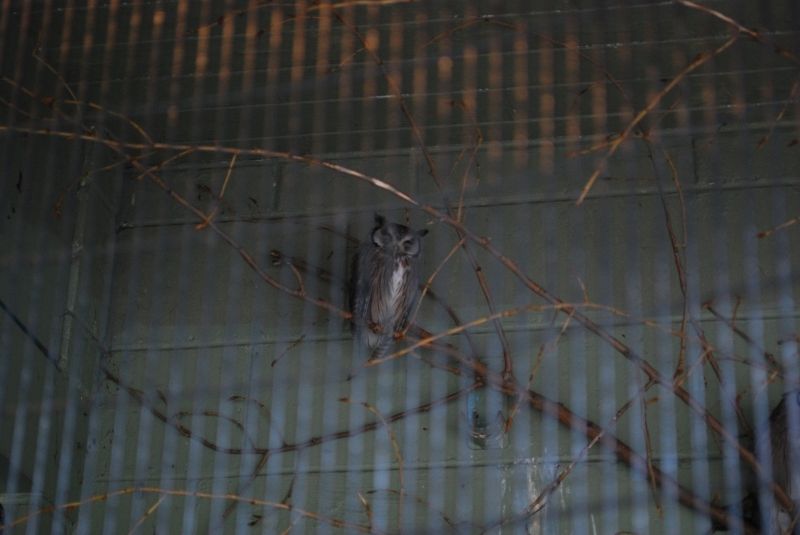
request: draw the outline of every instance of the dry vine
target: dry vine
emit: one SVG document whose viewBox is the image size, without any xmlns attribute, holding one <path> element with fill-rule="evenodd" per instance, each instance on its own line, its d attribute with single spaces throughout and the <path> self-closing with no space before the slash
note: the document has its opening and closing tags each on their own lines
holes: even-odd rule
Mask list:
<svg viewBox="0 0 800 535">
<path fill-rule="evenodd" d="M 269 502 L 241 496 L 263 469 L 268 458 L 285 452 L 299 452 L 332 441 L 345 439 L 385 427 L 396 455 L 399 489 L 377 489 L 398 495 L 397 532 L 401 532 L 403 500 L 408 497 L 427 503 L 405 491 L 402 458 L 390 425 L 409 416 L 430 411 L 486 386 L 517 400 L 504 425 L 508 432 L 520 406 L 526 404 L 586 436 L 588 442 L 578 456 L 525 508 L 480 528 L 485 533 L 537 513 L 546 499 L 598 443 L 651 483 L 657 505 L 659 488 L 719 525 L 732 526 L 741 523 L 727 510 L 707 502 L 658 469 L 653 462 L 645 414 L 646 392 L 659 384 L 663 396 L 675 394 L 762 479 L 768 476 L 751 451 L 681 385 L 708 362 L 744 430 L 751 431 L 717 359 L 730 358 L 754 366 L 758 364 L 716 348 L 708 341 L 685 299 L 681 329 L 672 329 L 589 300 L 584 286 L 584 303 L 565 302 L 533 280 L 520 266 L 485 237 L 477 235 L 466 224 L 467 170 L 463 176 L 457 207 L 453 208 L 445 192 L 446 177 L 443 181 L 401 90 L 368 38 L 337 8 L 360 4 L 383 5 L 393 1 L 361 1 L 312 5 L 292 20 L 312 12 L 335 19 L 358 40 L 362 48 L 381 72 L 412 131 L 439 192 L 444 211 L 420 201 L 387 182 L 348 167 L 309 156 L 263 149 L 157 142 L 130 118 L 92 103 L 80 103 L 70 89 L 71 99 L 62 100 L 35 94 L 16 81 L 5 78 L 5 82 L 47 106 L 60 121 L 75 121 L 61 106 L 87 107 L 124 120 L 142 136 L 140 143 L 108 139 L 87 128 L 82 133 L 35 126 L 0 125 L 0 130 L 81 140 L 105 146 L 122 162 L 134 167 L 139 179 L 148 179 L 196 218 L 195 231 L 212 232 L 233 248 L 258 277 L 277 290 L 320 309 L 316 320 L 283 354 L 297 348 L 324 311 L 352 322 L 350 313 L 307 293 L 303 275 L 315 277 L 343 289 L 347 285 L 323 269 L 273 249 L 273 264 L 289 267 L 296 277 L 297 288 L 287 287 L 266 271 L 250 251 L 220 227 L 217 216 L 236 161 L 244 155 L 298 162 L 327 169 L 386 191 L 405 204 L 452 228 L 458 240 L 424 285 L 421 293 L 446 309 L 455 327 L 431 334 L 413 321 L 394 336 L 410 343 L 384 358 L 366 363 L 365 367 L 378 366 L 409 353 L 437 368 L 473 379 L 473 383 L 440 399 L 385 417 L 363 400 L 343 399 L 363 406 L 374 413 L 378 420 L 363 426 L 271 448 L 259 446 L 241 422 L 212 411 L 202 411 L 203 416 L 227 420 L 240 430 L 250 447 L 223 447 L 196 433 L 180 420 L 191 412 L 170 412 L 166 397 L 158 393 L 167 410 L 163 410 L 142 391 L 124 381 L 114 369 L 110 350 L 96 341 L 105 356 L 100 372 L 158 419 L 182 435 L 215 452 L 231 455 L 259 455 L 261 460 L 240 493 L 220 495 L 146 487 L 133 487 L 40 511 L 65 510 L 135 492 L 153 493 L 159 498 L 135 524 L 134 531 L 150 516 L 168 495 L 193 496 L 206 499 L 232 501 L 219 522 L 224 520 L 236 504 L 247 503 L 288 511 L 299 516 L 285 529 L 288 533 L 300 517 L 363 533 L 385 533 L 375 526 L 372 509 L 364 496 L 375 489 L 357 493 L 369 520 L 368 525 L 354 524 L 297 508 L 286 502 Z M 602 426 L 581 417 L 556 400 L 547 399 L 530 388 L 542 356 L 555 348 L 569 324 L 576 322 L 595 335 L 630 362 L 639 381 L 637 394 L 618 409 L 614 418 Z M 633 119 L 622 132 L 581 153 L 608 149 L 601 163 L 586 182 L 576 204 L 584 201 L 609 158 L 624 141 L 643 140 L 655 164 L 649 134 L 657 124 L 644 131 L 639 125 L 688 74 L 738 42 L 740 33 L 769 45 L 763 37 L 718 12 L 684 0 L 674 0 L 682 5 L 711 14 L 735 28 L 738 34 L 691 60 Z M 196 152 L 231 156 L 224 183 L 219 193 L 211 192 L 218 206 L 208 213 L 165 183 L 158 173 L 167 165 Z M 590 318 L 586 310 L 602 310 L 667 333 L 681 340 L 680 358 L 673 377 L 660 373 L 651 363 Z M 560 312 L 566 317 L 558 335 L 549 344 L 542 344 L 530 376 L 522 382 L 514 375 L 514 357 L 501 320 L 521 313 L 553 312 L 553 327 Z M 469 261 L 489 313 L 471 321 L 462 321 L 446 301 L 431 290 L 432 283 L 447 261 L 460 249 Z M 476 248 L 483 249 L 545 304 L 498 310 L 475 253 Z M 654 170 L 681 290 L 686 299 L 686 214 L 680 182 L 668 154 L 664 153 L 673 171 L 672 181 L 679 195 L 682 232 L 676 232 L 663 184 Z M 646 438 L 646 453 L 639 453 L 616 437 L 612 431 L 619 418 L 638 402 L 641 407 L 641 422 Z M 503 370 L 493 370 L 484 363 L 468 330 L 482 324 L 492 324 L 502 348 Z M 466 155 L 479 171 L 477 153 L 484 139 L 474 114 L 463 102 L 458 104 L 474 125 L 474 138 L 458 157 L 454 167 Z M 513 32 L 522 31 L 519 27 L 489 19 L 476 19 L 459 25 L 429 40 L 423 47 L 482 22 Z M 251 10 L 276 4 L 260 4 L 223 15 L 215 22 L 195 31 L 209 30 Z M 549 39 L 589 61 L 630 101 L 606 68 L 566 44 Z M 684 371 L 684 356 L 687 340 L 703 348 L 702 356 Z M 49 359 L 58 362 L 0 300 L 0 305 Z M 756 345 L 746 334 L 707 304 L 706 308 L 749 344 Z M 786 373 L 768 351 L 759 348 L 769 363 L 768 370 L 779 378 Z M 793 504 L 784 489 L 772 484 L 775 497 L 791 511 Z M 447 340 L 462 333 L 470 348 L 468 353 Z M 155 165 L 145 165 L 142 160 L 159 152 L 171 155 Z M 230 400 L 256 403 L 271 420 L 268 407 L 259 400 L 236 396 Z M 778 47 L 776 52 L 797 63 L 796 56 Z M 451 526 L 459 522 L 437 511 Z M 27 522 L 28 516 L 14 520 L 12 526 Z M 358 241 L 339 230 L 327 228 L 353 241 Z M 754 526 L 744 525 L 745 533 L 756 533 Z M 433 350 L 418 354 L 417 349 Z M 275 367 L 282 355 L 271 363 Z"/>
</svg>

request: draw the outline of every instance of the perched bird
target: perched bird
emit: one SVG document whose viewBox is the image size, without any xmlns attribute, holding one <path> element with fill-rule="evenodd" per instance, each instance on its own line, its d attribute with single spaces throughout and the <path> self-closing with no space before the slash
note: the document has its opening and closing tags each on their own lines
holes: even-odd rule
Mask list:
<svg viewBox="0 0 800 535">
<path fill-rule="evenodd" d="M 769 447 L 772 461 L 772 475 L 775 482 L 785 490 L 795 504 L 796 510 L 800 504 L 800 391 L 793 391 L 784 395 L 780 401 L 773 410 L 769 418 L 769 424 L 756 432 L 756 453 L 762 448 Z M 786 533 L 792 523 L 792 516 L 781 504 L 774 500 L 770 516 L 772 527 L 771 533 Z M 759 523 L 763 532 L 767 527 L 762 514 Z M 794 533 L 800 533 L 800 527 L 795 526 Z"/>
<path fill-rule="evenodd" d="M 387 222 L 383 216 L 375 214 L 376 227 L 371 230 L 367 239 L 361 244 L 352 261 L 350 284 L 350 310 L 355 317 L 364 321 L 351 323 L 351 332 L 358 346 L 375 348 L 369 360 L 382 358 L 393 341 L 394 332 L 402 327 L 418 295 L 421 267 L 421 239 L 429 230 L 414 231 L 403 225 Z M 375 332 L 364 322 L 369 322 L 380 326 L 380 332 Z"/>
<path fill-rule="evenodd" d="M 795 504 L 796 511 L 800 511 L 800 391 L 793 391 L 784 395 L 772 412 L 768 420 L 755 429 L 755 453 L 770 451 L 772 469 L 772 477 L 775 483 L 785 490 Z M 781 535 L 786 534 L 792 524 L 792 515 L 773 496 L 771 509 L 768 516 L 764 515 L 758 489 L 753 489 L 742 501 L 740 505 L 743 521 L 758 529 L 763 535 Z M 711 531 L 722 531 L 728 528 L 714 524 Z M 800 525 L 796 525 L 790 533 L 800 534 Z"/>
</svg>

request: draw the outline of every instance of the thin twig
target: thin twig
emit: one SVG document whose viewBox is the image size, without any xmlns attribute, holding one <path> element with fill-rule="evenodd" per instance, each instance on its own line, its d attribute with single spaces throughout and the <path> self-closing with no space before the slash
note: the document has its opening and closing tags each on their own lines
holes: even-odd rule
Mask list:
<svg viewBox="0 0 800 535">
<path fill-rule="evenodd" d="M 56 505 L 39 510 L 19 518 L 8 524 L 4 528 L 14 527 L 28 521 L 32 517 L 56 511 L 71 510 L 88 504 L 107 500 L 113 497 L 127 495 L 139 492 L 148 493 L 155 493 L 174 496 L 192 497 L 213 500 L 234 500 L 252 505 L 284 510 L 339 528 L 364 533 L 387 534 L 389 533 L 362 525 L 342 521 L 327 517 L 314 512 L 301 509 L 289 504 L 273 502 L 231 494 L 217 494 L 202 492 L 167 489 L 156 487 L 140 486 L 142 487 L 132 487 L 100 495 L 92 496 L 84 500 Z"/>
<path fill-rule="evenodd" d="M 127 123 L 137 131 L 148 143 L 152 144 L 153 142 L 151 138 L 147 134 L 142 127 L 125 115 L 111 110 L 92 102 L 81 102 L 77 100 L 64 100 L 63 103 L 78 106 L 84 105 L 101 112 L 121 119 Z"/>
<path fill-rule="evenodd" d="M 398 472 L 400 489 L 399 490 L 399 498 L 397 520 L 398 533 L 402 533 L 402 516 L 403 498 L 405 491 L 403 468 L 403 460 L 393 433 L 391 428 L 386 420 L 379 411 L 366 402 L 357 401 L 342 397 L 339 401 L 347 403 L 355 403 L 363 406 L 373 413 L 379 418 L 387 433 L 394 449 L 398 464 Z M 369 507 L 363 497 L 359 493 L 359 497 L 369 512 Z M 374 525 L 373 524 L 370 512 L 370 526 Z"/>
<path fill-rule="evenodd" d="M 654 501 L 659 518 L 663 518 L 663 510 L 659 501 L 652 457 L 652 449 L 651 442 L 647 420 L 647 405 L 644 394 L 648 388 L 654 384 L 652 378 L 645 386 L 642 381 L 641 371 L 637 370 L 633 373 L 635 374 L 640 393 L 637 397 L 640 402 L 640 422 L 645 440 L 645 448 L 647 467 Z"/>
<path fill-rule="evenodd" d="M 650 113 L 666 94 L 680 82 L 685 77 L 690 73 L 713 57 L 720 53 L 737 41 L 739 35 L 735 35 L 729 39 L 724 43 L 711 51 L 701 53 L 685 68 L 666 85 L 664 89 L 651 100 L 639 113 L 624 130 L 610 145 L 609 150 L 598 167 L 586 183 L 575 205 L 581 205 L 589 191 L 610 158 L 619 146 L 629 135 L 645 116 Z"/>
<path fill-rule="evenodd" d="M 325 73 L 327 74 L 331 74 L 335 72 L 354 58 L 356 55 L 365 50 L 365 47 L 361 47 L 344 59 L 338 64 L 334 67 L 328 69 Z"/>
<path fill-rule="evenodd" d="M 41 63 L 52 73 L 58 78 L 62 85 L 67 91 L 69 93 L 73 100 L 77 101 L 78 99 L 69 86 L 58 71 L 52 67 L 49 63 L 42 58 L 36 54 L 36 48 L 38 45 L 39 39 L 41 36 L 41 31 L 37 39 L 37 43 L 31 53 L 34 58 Z M 8 81 L 7 77 L 3 79 Z"/>
<path fill-rule="evenodd" d="M 186 416 L 206 416 L 219 418 L 229 422 L 241 430 L 243 435 L 248 439 L 252 448 L 256 448 L 255 442 L 247 431 L 243 424 L 234 418 L 211 411 L 178 411 L 169 418 L 177 421 Z"/>
<path fill-rule="evenodd" d="M 418 299 L 413 313 L 409 316 L 408 323 L 409 325 L 414 323 L 422 300 L 428 292 L 431 285 L 436 276 L 456 251 L 463 245 L 464 239 L 462 239 L 453 247 L 443 260 L 442 260 L 423 286 L 422 292 L 419 299 Z M 404 335 L 407 329 L 407 328 L 403 331 Z"/>
<path fill-rule="evenodd" d="M 760 148 L 769 140 L 777 126 L 794 100 L 798 89 L 800 86 L 800 78 L 795 81 L 795 82 L 790 93 L 788 100 L 784 105 L 779 113 L 773 122 L 769 132 L 758 142 L 757 148 Z"/>
<path fill-rule="evenodd" d="M 476 117 L 464 101 L 455 102 L 451 100 L 450 105 L 458 105 L 468 116 L 471 120 L 475 131 L 475 140 L 470 151 L 471 160 L 475 163 L 476 173 L 475 188 L 477 188 L 480 178 L 480 164 L 477 158 L 477 153 L 481 146 L 484 139 Z M 466 216 L 464 206 L 464 200 L 467 187 L 467 182 L 469 167 L 468 165 L 462 177 L 462 182 L 456 216 L 463 224 Z"/>
<path fill-rule="evenodd" d="M 235 395 L 229 398 L 229 401 L 245 401 L 250 402 L 256 404 L 267 417 L 270 422 L 270 428 L 278 434 L 283 444 L 286 444 L 285 438 L 283 436 L 279 428 L 274 425 L 274 420 L 268 408 L 262 403 L 256 399 L 252 399 L 245 396 Z"/>
<path fill-rule="evenodd" d="M 299 272 L 294 266 L 290 264 L 289 266 L 295 275 L 297 279 L 299 284 L 299 288 L 298 290 L 302 296 L 306 294 L 305 289 L 303 282 L 302 277 Z"/>
<path fill-rule="evenodd" d="M 755 236 L 760 239 L 768 236 L 778 231 L 786 228 L 800 221 L 800 216 L 783 223 L 769 230 L 760 233 Z"/>
<path fill-rule="evenodd" d="M 652 166 L 664 214 L 668 234 L 673 252 L 673 257 L 681 289 L 684 299 L 684 319 L 682 323 L 682 329 L 685 334 L 686 326 L 685 320 L 687 317 L 706 350 L 707 359 L 719 382 L 721 389 L 731 405 L 743 429 L 748 435 L 752 436 L 752 431 L 740 407 L 736 401 L 736 394 L 732 392 L 724 375 L 716 360 L 700 324 L 691 312 L 688 306 L 688 286 L 681 256 L 682 246 L 678 242 L 674 228 L 665 191 L 659 175 L 650 139 L 645 138 L 645 143 Z M 686 228 L 685 209 L 681 210 L 684 244 L 686 243 Z M 678 182 L 677 171 L 673 165 L 673 182 Z M 683 197 L 679 196 L 679 200 L 683 206 Z"/>
<path fill-rule="evenodd" d="M 130 531 L 127 535 L 133 535 L 136 531 L 141 525 L 158 507 L 163 501 L 167 497 L 163 493 L 159 498 L 145 513 L 138 521 L 134 527 Z"/>
<path fill-rule="evenodd" d="M 758 31 L 746 28 L 732 18 L 713 9 L 688 0 L 672 0 L 675 2 L 690 8 L 705 12 L 727 23 L 739 32 L 748 36 L 761 43 L 772 47 L 775 52 L 791 60 L 800 66 L 800 59 L 793 53 L 769 41 L 761 35 Z"/>
<path fill-rule="evenodd" d="M 162 168 L 169 163 L 191 153 L 195 151 L 194 147 L 189 147 L 174 155 L 149 168 L 145 171 L 141 173 L 137 176 L 137 180 L 141 180 L 145 176 L 150 173 L 154 172 Z"/>
<path fill-rule="evenodd" d="M 280 535 L 288 535 L 290 532 L 294 527 L 303 517 L 299 515 L 295 517 L 295 518 Z"/>
<path fill-rule="evenodd" d="M 763 354 L 766 359 L 772 364 L 783 371 L 783 365 L 779 363 L 771 353 L 767 352 L 764 348 L 759 345 L 743 331 L 737 327 L 718 312 L 712 307 L 710 302 L 702 304 L 702 307 L 705 308 L 724 323 L 735 333 Z"/>
<path fill-rule="evenodd" d="M 301 343 L 308 333 L 316 324 L 321 316 L 323 309 L 319 309 L 318 313 L 315 319 L 297 340 L 296 340 L 278 357 L 271 362 L 271 367 L 274 367 L 281 359 L 285 355 L 292 349 Z M 299 277 L 299 273 L 295 272 Z"/>
<path fill-rule="evenodd" d="M 662 152 L 666 159 L 672 171 L 672 180 L 677 190 L 678 194 L 681 215 L 682 243 L 673 243 L 673 248 L 674 254 L 681 255 L 676 250 L 676 248 L 683 250 L 688 242 L 686 208 L 682 187 L 679 180 L 677 168 L 667 152 L 662 147 Z M 683 372 L 683 364 L 685 359 L 686 349 L 686 336 L 681 338 L 678 362 L 673 378 L 678 378 Z M 681 322 L 681 332 L 685 335 L 687 327 L 687 323 L 690 312 L 689 303 L 689 299 L 684 299 L 684 303 Z M 681 280 L 682 288 L 686 285 Z M 661 183 L 657 179 L 656 183 Z M 665 199 L 661 202 L 666 202 Z"/>
<path fill-rule="evenodd" d="M 371 508 L 365 498 L 359 493 L 357 493 L 358 498 L 364 507 L 366 511 L 369 522 L 369 526 L 371 529 L 374 525 L 374 520 Z"/>
<path fill-rule="evenodd" d="M 264 454 L 256 468 L 250 476 L 247 482 L 240 488 L 238 492 L 241 496 L 252 484 L 265 465 L 269 458 L 269 454 Z M 233 511 L 239 502 L 234 500 L 228 507 L 221 517 L 220 524 Z"/>
<path fill-rule="evenodd" d="M 220 202 L 222 201 L 226 187 L 231 176 L 233 167 L 234 167 L 238 154 L 234 154 L 229 165 L 225 180 L 218 196 Z M 218 206 L 208 215 L 207 219 L 199 223 L 195 226 L 195 230 L 199 230 L 205 228 L 213 217 L 218 211 Z M 298 273 L 298 277 L 300 280 L 300 285 L 302 290 L 302 280 L 300 279 Z"/>
<path fill-rule="evenodd" d="M 536 361 L 529 375 L 524 391 L 521 391 L 507 419 L 505 427 L 507 433 L 510 429 L 514 418 L 520 406 L 526 391 L 530 390 L 531 385 L 544 356 L 554 350 L 557 346 L 560 340 L 566 331 L 572 319 L 572 314 L 569 314 L 556 337 L 549 343 L 543 343 L 540 348 Z M 558 317 L 557 311 L 551 320 L 550 329 Z"/>
<path fill-rule="evenodd" d="M 196 33 L 198 33 L 203 30 L 208 30 L 216 26 L 222 25 L 226 19 L 243 15 L 249 11 L 261 8 L 262 7 L 274 7 L 274 4 L 269 0 L 259 0 L 255 4 L 239 10 L 231 11 L 219 16 L 214 22 L 185 32 L 184 37 Z"/>
<path fill-rule="evenodd" d="M 429 502 L 414 494 L 406 492 L 404 495 L 415 500 L 419 503 L 424 505 L 438 514 L 442 519 L 445 522 L 449 525 L 454 528 L 465 525 L 477 528 L 480 526 L 468 520 L 462 521 L 457 523 L 445 515 L 444 512 L 434 506 Z M 388 488 L 384 489 L 374 489 L 367 492 L 367 494 L 371 494 L 379 492 L 385 492 L 394 494 L 398 494 L 397 490 Z"/>
</svg>

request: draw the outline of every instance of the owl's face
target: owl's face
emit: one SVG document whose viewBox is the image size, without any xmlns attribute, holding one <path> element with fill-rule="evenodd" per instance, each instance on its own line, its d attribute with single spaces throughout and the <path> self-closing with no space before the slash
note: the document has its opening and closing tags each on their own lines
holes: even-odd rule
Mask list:
<svg viewBox="0 0 800 535">
<path fill-rule="evenodd" d="M 420 238 L 427 234 L 428 230 L 413 231 L 409 228 L 403 225 L 385 222 L 385 218 L 376 214 L 375 218 L 378 225 L 373 230 L 371 234 L 371 239 L 374 244 L 389 254 L 396 256 L 405 256 L 418 257 L 421 250 L 421 245 Z"/>
</svg>

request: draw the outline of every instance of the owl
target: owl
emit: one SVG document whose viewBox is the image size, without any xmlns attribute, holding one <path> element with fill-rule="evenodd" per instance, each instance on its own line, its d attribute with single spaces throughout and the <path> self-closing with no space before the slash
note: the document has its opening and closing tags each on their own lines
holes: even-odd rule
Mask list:
<svg viewBox="0 0 800 535">
<path fill-rule="evenodd" d="M 352 261 L 350 284 L 350 310 L 353 316 L 380 326 L 380 332 L 376 333 L 367 324 L 351 323 L 351 331 L 358 347 L 374 348 L 370 360 L 382 358 L 393 341 L 394 332 L 402 327 L 418 295 L 421 267 L 421 239 L 429 230 L 414 231 L 403 225 L 387 222 L 384 217 L 376 214 L 375 219 L 377 226 L 371 230 L 367 239 L 361 244 Z"/>
<path fill-rule="evenodd" d="M 800 391 L 793 391 L 784 395 L 781 400 L 774 408 L 768 420 L 755 429 L 756 452 L 765 450 L 770 452 L 772 463 L 772 479 L 787 492 L 794 503 L 797 510 L 800 505 Z M 739 505 L 742 520 L 755 527 L 764 535 L 784 535 L 792 524 L 792 516 L 774 497 L 769 515 L 764 515 L 758 489 L 752 489 Z M 726 531 L 731 527 L 713 523 L 711 531 Z M 791 532 L 800 535 L 800 528 L 796 526 Z M 793 416 L 795 420 L 790 426 L 790 420 Z"/>
<path fill-rule="evenodd" d="M 772 459 L 772 475 L 775 482 L 787 492 L 797 508 L 800 503 L 800 391 L 793 391 L 783 396 L 770 415 L 768 428 L 764 426 L 756 433 L 756 441 L 769 446 Z M 786 533 L 792 523 L 792 516 L 775 500 L 771 514 L 773 528 L 772 533 Z M 795 528 L 792 533 L 800 533 L 800 529 Z M 761 525 L 762 532 L 767 526 Z M 794 422 L 789 421 L 793 416 Z"/>
</svg>

